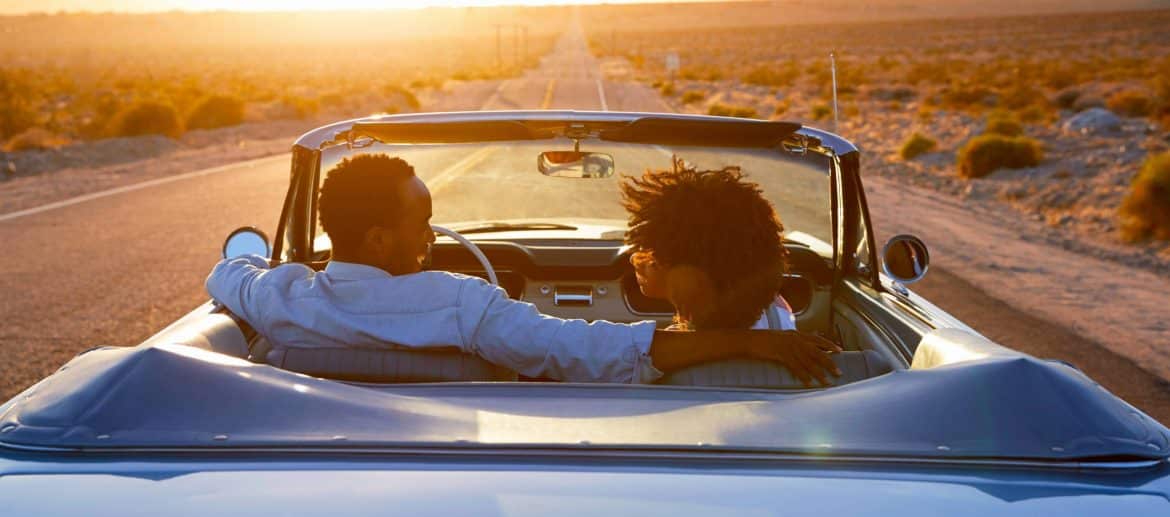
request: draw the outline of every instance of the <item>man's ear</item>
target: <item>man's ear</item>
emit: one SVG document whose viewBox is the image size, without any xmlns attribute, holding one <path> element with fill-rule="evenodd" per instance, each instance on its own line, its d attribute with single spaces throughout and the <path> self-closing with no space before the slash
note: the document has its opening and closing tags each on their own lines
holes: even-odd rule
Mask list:
<svg viewBox="0 0 1170 517">
<path fill-rule="evenodd" d="M 373 226 L 366 230 L 363 239 L 363 248 L 372 251 L 382 252 L 389 244 L 387 232 L 381 226 Z"/>
</svg>

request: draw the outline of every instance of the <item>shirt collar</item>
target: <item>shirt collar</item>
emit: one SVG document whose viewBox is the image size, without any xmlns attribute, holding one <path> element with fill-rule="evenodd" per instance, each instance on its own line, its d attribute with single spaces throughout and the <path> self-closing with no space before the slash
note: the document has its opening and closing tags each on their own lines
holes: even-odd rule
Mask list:
<svg viewBox="0 0 1170 517">
<path fill-rule="evenodd" d="M 362 264 L 331 260 L 326 266 L 324 272 L 329 277 L 340 280 L 360 280 L 391 277 L 389 273 L 379 268 Z"/>
</svg>

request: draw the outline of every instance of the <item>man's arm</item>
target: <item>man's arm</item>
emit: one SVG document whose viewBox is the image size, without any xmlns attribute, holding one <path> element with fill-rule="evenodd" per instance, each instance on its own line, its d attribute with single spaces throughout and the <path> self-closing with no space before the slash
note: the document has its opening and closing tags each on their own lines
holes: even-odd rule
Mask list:
<svg viewBox="0 0 1170 517">
<path fill-rule="evenodd" d="M 651 345 L 649 353 L 655 368 L 667 373 L 698 364 L 740 357 L 747 357 L 779 363 L 808 386 L 814 378 L 823 385 L 829 385 L 827 374 L 841 375 L 828 354 L 842 351 L 840 347 L 823 338 L 793 331 L 772 331 L 756 330 L 734 331 L 678 331 L 656 330 Z"/>
<path fill-rule="evenodd" d="M 540 314 L 532 304 L 509 299 L 502 289 L 491 286 L 478 279 L 465 279 L 462 287 L 460 324 L 464 350 L 531 377 L 545 377 L 574 382 L 651 382 L 661 374 L 701 363 L 739 357 L 779 362 L 805 383 L 815 377 L 825 382 L 825 372 L 834 372 L 836 368 L 827 353 L 841 349 L 826 340 L 794 332 L 752 331 L 719 331 L 687 332 L 654 330 L 654 323 L 648 321 L 630 325 L 601 321 L 565 320 Z"/>
<path fill-rule="evenodd" d="M 233 313 L 242 318 L 259 331 L 259 306 L 253 302 L 256 282 L 269 268 L 268 260 L 256 255 L 246 255 L 231 259 L 224 259 L 214 267 L 205 282 L 205 288 L 212 298 L 225 306 Z"/>
</svg>

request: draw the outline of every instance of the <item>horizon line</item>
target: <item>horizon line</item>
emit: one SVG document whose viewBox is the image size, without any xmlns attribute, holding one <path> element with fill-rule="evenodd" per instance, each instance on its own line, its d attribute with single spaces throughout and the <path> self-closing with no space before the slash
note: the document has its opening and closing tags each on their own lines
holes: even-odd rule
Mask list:
<svg viewBox="0 0 1170 517">
<path fill-rule="evenodd" d="M 567 7 L 585 5 L 625 5 L 675 3 L 770 3 L 772 0 L 439 0 L 435 2 L 424 0 L 416 0 L 404 5 L 336 5 L 318 4 L 304 5 L 288 8 L 262 6 L 253 8 L 243 7 L 238 3 L 230 8 L 227 1 L 203 2 L 196 4 L 210 7 L 177 6 L 173 1 L 156 7 L 99 9 L 83 8 L 59 8 L 45 7 L 43 1 L 26 9 L 18 7 L 11 9 L 0 6 L 0 16 L 47 16 L 89 14 L 157 14 L 254 13 L 345 12 L 372 12 L 410 10 L 518 7 Z"/>
</svg>

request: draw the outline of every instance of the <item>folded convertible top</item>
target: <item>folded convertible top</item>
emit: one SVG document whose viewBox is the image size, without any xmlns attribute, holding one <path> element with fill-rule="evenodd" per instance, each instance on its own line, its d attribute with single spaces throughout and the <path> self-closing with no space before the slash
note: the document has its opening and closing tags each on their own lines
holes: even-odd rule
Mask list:
<svg viewBox="0 0 1170 517">
<path fill-rule="evenodd" d="M 0 445 L 92 449 L 139 447 L 155 448 L 228 447 L 506 447 L 764 451 L 799 454 L 933 458 L 1004 458 L 1038 460 L 1159 459 L 1170 455 L 1166 428 L 1138 413 L 1071 367 L 1026 356 L 990 357 L 922 370 L 903 370 L 838 388 L 803 392 L 776 392 L 651 386 L 511 383 L 461 383 L 366 387 L 310 377 L 183 345 L 147 346 L 101 349 L 79 356 L 62 370 L 0 409 Z"/>
</svg>

